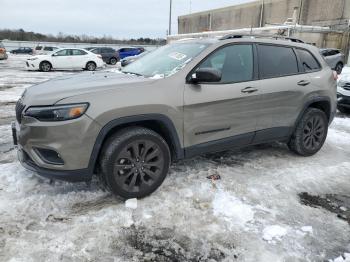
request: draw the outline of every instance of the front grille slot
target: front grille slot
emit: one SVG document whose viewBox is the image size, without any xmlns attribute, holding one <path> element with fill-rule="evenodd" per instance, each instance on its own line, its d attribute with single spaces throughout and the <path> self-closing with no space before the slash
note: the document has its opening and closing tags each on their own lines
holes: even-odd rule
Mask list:
<svg viewBox="0 0 350 262">
<path fill-rule="evenodd" d="M 25 107 L 25 104 L 24 106 L 21 99 L 19 99 L 16 104 L 15 109 L 16 114 L 16 118 L 19 124 L 20 122 L 21 124 L 22 117 L 22 113 Z"/>
</svg>

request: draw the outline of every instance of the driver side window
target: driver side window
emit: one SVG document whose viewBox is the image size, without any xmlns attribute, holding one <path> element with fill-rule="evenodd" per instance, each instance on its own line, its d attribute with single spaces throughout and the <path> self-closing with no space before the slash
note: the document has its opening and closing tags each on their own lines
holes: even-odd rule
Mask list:
<svg viewBox="0 0 350 262">
<path fill-rule="evenodd" d="M 218 70 L 222 75 L 220 83 L 229 83 L 249 81 L 253 80 L 253 52 L 252 45 L 246 44 L 233 45 L 227 46 L 216 51 L 210 55 L 202 62 L 198 68 L 210 68 Z"/>
<path fill-rule="evenodd" d="M 55 53 L 56 56 L 68 56 L 69 54 L 68 49 L 63 49 L 65 50 L 61 50 Z"/>
</svg>

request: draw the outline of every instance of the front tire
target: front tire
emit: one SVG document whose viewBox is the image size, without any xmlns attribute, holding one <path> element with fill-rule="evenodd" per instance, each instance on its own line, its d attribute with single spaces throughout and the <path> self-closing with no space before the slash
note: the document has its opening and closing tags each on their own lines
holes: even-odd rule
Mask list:
<svg viewBox="0 0 350 262">
<path fill-rule="evenodd" d="M 94 62 L 91 61 L 87 63 L 86 66 L 86 70 L 91 71 L 95 71 L 97 66 L 96 65 Z"/>
<path fill-rule="evenodd" d="M 154 131 L 140 127 L 126 128 L 116 133 L 106 141 L 102 151 L 100 161 L 101 173 L 99 176 L 102 183 L 114 194 L 126 199 L 133 198 L 142 198 L 154 192 L 162 183 L 167 175 L 171 159 L 169 148 L 164 139 Z"/>
<path fill-rule="evenodd" d="M 328 131 L 328 119 L 325 113 L 319 109 L 313 108 L 308 108 L 298 123 L 294 132 L 288 144 L 290 150 L 302 156 L 311 156 L 317 153 L 322 147 L 326 139 Z"/>
<path fill-rule="evenodd" d="M 41 62 L 39 66 L 40 70 L 40 71 L 47 72 L 51 71 L 52 67 L 50 63 L 46 61 L 42 61 L 44 62 Z"/>
</svg>

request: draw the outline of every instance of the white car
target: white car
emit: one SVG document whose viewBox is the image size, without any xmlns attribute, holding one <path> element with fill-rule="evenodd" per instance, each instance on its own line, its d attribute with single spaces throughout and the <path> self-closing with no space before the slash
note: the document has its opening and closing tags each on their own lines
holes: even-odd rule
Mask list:
<svg viewBox="0 0 350 262">
<path fill-rule="evenodd" d="M 337 107 L 339 111 L 346 114 L 350 114 L 350 66 L 345 66 L 342 71 L 341 75 L 339 75 L 338 79 L 337 92 L 337 96 L 338 100 Z"/>
<path fill-rule="evenodd" d="M 61 70 L 66 69 L 85 69 L 93 72 L 97 68 L 103 67 L 104 63 L 101 56 L 93 53 L 89 51 L 83 49 L 73 48 L 62 48 L 45 55 L 37 55 L 27 59 L 26 64 L 26 70 L 38 70 L 42 71 L 47 72 L 53 69 L 57 69 Z"/>
</svg>

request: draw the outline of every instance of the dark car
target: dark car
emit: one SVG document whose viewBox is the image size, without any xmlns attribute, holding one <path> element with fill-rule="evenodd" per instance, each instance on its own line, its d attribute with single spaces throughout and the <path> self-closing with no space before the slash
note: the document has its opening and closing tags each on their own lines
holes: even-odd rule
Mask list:
<svg viewBox="0 0 350 262">
<path fill-rule="evenodd" d="M 119 53 L 115 49 L 108 47 L 98 47 L 96 48 L 88 50 L 96 54 L 100 54 L 101 55 L 104 62 L 108 64 L 115 65 L 120 59 Z"/>
<path fill-rule="evenodd" d="M 145 50 L 144 48 L 140 47 L 128 47 L 126 48 L 122 48 L 118 50 L 119 52 L 120 59 L 123 59 L 130 56 L 135 56 L 140 54 L 144 52 Z"/>
<path fill-rule="evenodd" d="M 10 50 L 10 53 L 15 54 L 33 54 L 33 49 L 29 47 L 20 47 L 20 48 L 12 50 L 11 52 Z"/>
</svg>

